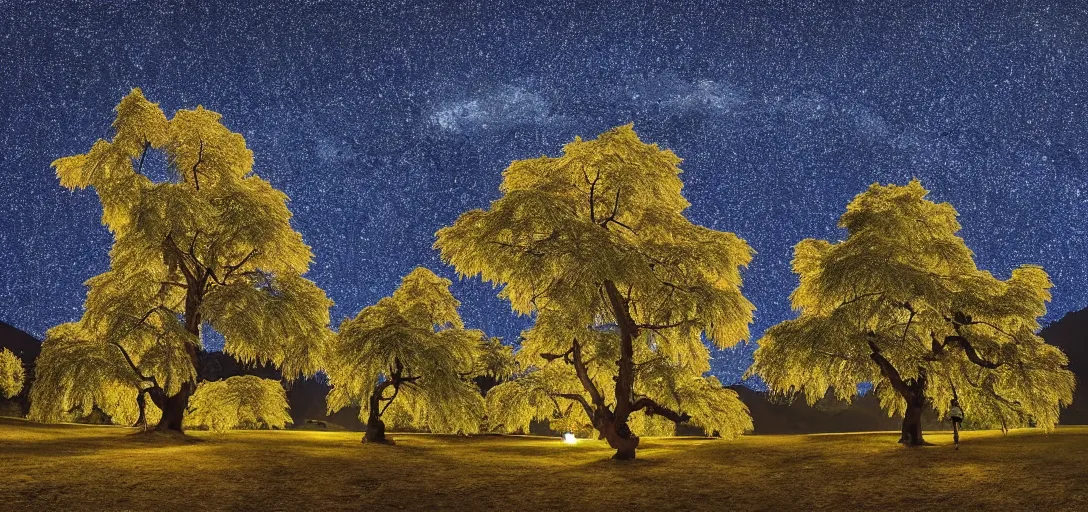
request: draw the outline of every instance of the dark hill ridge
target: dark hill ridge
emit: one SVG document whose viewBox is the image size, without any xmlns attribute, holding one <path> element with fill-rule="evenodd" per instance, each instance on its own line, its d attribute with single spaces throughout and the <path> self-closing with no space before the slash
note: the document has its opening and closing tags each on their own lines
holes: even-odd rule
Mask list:
<svg viewBox="0 0 1088 512">
<path fill-rule="evenodd" d="M 1078 383 L 1071 406 L 1062 411 L 1060 419 L 1060 424 L 1088 424 L 1088 365 L 1088 307 L 1079 311 L 1068 313 L 1060 320 L 1049 325 L 1040 331 L 1040 335 L 1049 343 L 1060 348 L 1069 357 L 1069 369 L 1076 375 Z"/>
</svg>

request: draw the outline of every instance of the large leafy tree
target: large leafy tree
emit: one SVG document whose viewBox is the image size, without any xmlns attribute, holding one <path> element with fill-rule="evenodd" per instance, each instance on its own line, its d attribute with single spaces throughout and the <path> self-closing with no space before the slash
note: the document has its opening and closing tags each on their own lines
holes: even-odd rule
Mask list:
<svg viewBox="0 0 1088 512">
<path fill-rule="evenodd" d="M 902 442 L 909 445 L 924 444 L 920 418 L 928 400 L 943 417 L 957 395 L 966 415 L 977 424 L 1013 426 L 1031 423 L 1048 429 L 1057 423 L 1060 407 L 1070 403 L 1075 382 L 1064 354 L 1035 334 L 1052 286 L 1044 269 L 1026 264 L 1012 271 L 1011 277 L 1003 281 L 978 268 L 959 231 L 956 212 L 950 204 L 929 202 L 926 191 L 916 179 L 905 186 L 874 184 L 850 203 L 839 224 L 849 235 L 840 243 L 808 239 L 796 245 L 793 267 L 801 282 L 790 298 L 799 316 L 770 328 L 759 343 L 751 373 L 761 376 L 773 390 L 788 393 L 801 392 L 812 404 L 833 387 L 839 399 L 851 399 L 860 383 L 871 382 L 888 414 L 903 414 Z"/>
<path fill-rule="evenodd" d="M 11 351 L 5 348 L 0 350 L 0 396 L 10 399 L 18 395 L 22 391 L 25 378 L 25 371 L 21 359 Z"/>
<path fill-rule="evenodd" d="M 225 337 L 225 352 L 244 362 L 269 363 L 281 367 L 285 376 L 311 375 L 320 368 L 319 354 L 328 334 L 330 302 L 322 290 L 303 277 L 313 259 L 311 251 L 291 225 L 286 196 L 253 172 L 253 157 L 242 136 L 222 126 L 219 114 L 205 109 L 179 110 L 170 120 L 136 88 L 117 105 L 113 139 L 97 141 L 87 153 L 58 159 L 53 164 L 62 185 L 70 189 L 95 188 L 103 208 L 102 220 L 114 237 L 109 270 L 89 280 L 84 314 L 77 327 L 43 345 L 43 361 L 58 368 L 39 368 L 44 374 L 64 375 L 67 365 L 80 366 L 76 352 L 67 357 L 50 357 L 50 351 L 66 352 L 78 341 L 99 345 L 91 351 L 104 362 L 97 371 L 114 374 L 127 369 L 138 382 L 139 397 L 148 396 L 162 412 L 158 429 L 181 431 L 188 402 L 197 385 L 202 327 L 209 325 Z M 159 183 L 148 177 L 149 153 L 164 153 L 170 178 Z M 39 392 L 39 399 L 61 401 L 68 390 L 60 388 Z M 48 379 L 37 386 L 53 386 Z"/>
<path fill-rule="evenodd" d="M 366 421 L 365 441 L 385 443 L 387 409 L 394 419 L 393 423 L 428 429 L 433 432 L 477 433 L 482 420 L 484 402 L 472 378 L 492 371 L 491 364 L 480 357 L 494 349 L 482 331 L 465 329 L 458 312 L 459 303 L 448 290 L 451 282 L 420 266 L 408 274 L 394 293 L 361 310 L 357 316 L 342 322 L 329 350 L 327 371 L 332 388 L 327 398 L 329 411 L 333 412 L 353 403 L 361 404 L 360 419 Z"/>
<path fill-rule="evenodd" d="M 564 147 L 564 155 L 515 161 L 505 170 L 501 196 L 486 210 L 467 211 L 451 226 L 439 230 L 436 248 L 463 276 L 478 276 L 503 288 L 500 293 L 518 313 L 535 315 L 535 325 L 525 333 L 519 354 L 523 367 L 562 364 L 576 385 L 548 391 L 553 397 L 577 403 L 620 460 L 633 458 L 640 439 L 628 425 L 632 414 L 641 411 L 678 423 L 693 420 L 729 436 L 750 425 L 746 409 L 734 392 L 703 376 L 709 369 L 709 351 L 704 339 L 724 348 L 746 338 L 754 307 L 741 294 L 740 268 L 750 262 L 752 249 L 736 235 L 692 224 L 683 214 L 689 204 L 681 193 L 679 158 L 671 152 L 640 141 L 631 125 L 615 128 L 588 142 L 578 138 Z M 711 414 L 697 416 L 694 412 L 715 409 Z"/>
</svg>

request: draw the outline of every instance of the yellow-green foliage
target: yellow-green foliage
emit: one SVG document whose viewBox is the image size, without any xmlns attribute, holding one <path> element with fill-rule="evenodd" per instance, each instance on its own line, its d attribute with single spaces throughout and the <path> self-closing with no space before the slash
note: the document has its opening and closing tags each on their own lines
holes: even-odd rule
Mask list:
<svg viewBox="0 0 1088 512">
<path fill-rule="evenodd" d="M 30 393 L 31 405 L 29 417 L 35 421 L 56 422 L 74 420 L 73 410 L 85 415 L 95 408 L 102 410 L 115 424 L 132 425 L 139 417 L 139 408 L 137 402 L 138 389 L 147 385 L 126 363 L 117 346 L 102 342 L 86 331 L 81 324 L 72 322 L 59 325 L 49 330 L 43 343 L 41 355 L 37 358 L 35 381 Z M 159 411 L 148 399 L 146 408 L 149 423 L 158 420 Z"/>
<path fill-rule="evenodd" d="M 75 349 L 59 335 L 44 345 L 39 371 L 45 374 L 76 372 L 83 363 L 74 359 L 92 353 L 112 382 L 127 370 L 126 380 L 158 385 L 170 396 L 197 378 L 193 362 L 200 346 L 199 328 L 206 323 L 225 336 L 225 352 L 244 362 L 271 363 L 282 368 L 286 378 L 314 374 L 321 366 L 320 353 L 329 335 L 329 301 L 322 290 L 303 277 L 313 259 L 311 251 L 291 225 L 286 196 L 253 172 L 253 157 L 242 136 L 223 126 L 217 113 L 204 109 L 180 110 L 170 120 L 136 88 L 117 105 L 113 139 L 96 141 L 88 153 L 58 159 L 53 164 L 62 185 L 70 189 L 95 188 L 103 208 L 102 222 L 114 236 L 109 270 L 89 280 L 84 316 L 79 320 L 80 348 Z M 157 183 L 147 176 L 145 163 L 148 152 L 165 153 L 171 178 Z M 43 398 L 62 399 L 65 392 L 42 391 Z M 49 352 L 66 349 L 66 358 Z M 55 411 L 63 403 L 44 406 Z"/>
<path fill-rule="evenodd" d="M 812 404 L 831 387 L 839 398 L 849 401 L 859 383 L 871 381 L 889 414 L 902 413 L 905 405 L 870 356 L 869 341 L 875 343 L 904 379 L 915 378 L 923 368 L 927 375 L 926 395 L 942 416 L 946 414 L 955 387 L 965 413 L 976 424 L 1018 426 L 1031 422 L 1050 429 L 1057 423 L 1060 407 L 1070 404 L 1075 382 L 1064 354 L 1035 334 L 1052 286 L 1044 269 L 1026 264 L 1012 271 L 1010 279 L 1001 280 L 977 267 L 972 254 L 958 234 L 957 213 L 950 204 L 927 201 L 927 191 L 916 180 L 904 186 L 874 184 L 850 203 L 839 224 L 849 235 L 843 242 L 806 239 L 796 246 L 793 267 L 801 282 L 790 298 L 800 316 L 770 328 L 759 343 L 751 373 L 761 376 L 775 391 L 803 393 Z M 964 345 L 945 342 L 948 336 L 962 336 L 977 353 L 980 362 L 998 365 L 993 369 L 972 361 Z"/>
<path fill-rule="evenodd" d="M 215 431 L 223 431 L 239 428 L 249 428 L 281 429 L 291 422 L 286 393 L 280 382 L 250 375 L 230 377 L 224 380 L 201 382 L 190 400 L 188 413 L 185 418 L 186 427 L 205 428 Z"/>
<path fill-rule="evenodd" d="M 360 417 L 365 422 L 370 412 L 369 399 L 379 384 L 395 378 L 406 379 L 395 388 L 388 387 L 382 398 L 393 398 L 388 418 L 396 425 L 426 428 L 433 432 L 452 432 L 473 433 L 478 431 L 483 411 L 483 400 L 474 384 L 468 378 L 480 371 L 476 361 L 481 352 L 481 343 L 488 340 L 481 331 L 465 329 L 457 310 L 460 304 L 449 292 L 450 281 L 439 277 L 426 268 L 419 267 L 404 277 L 400 286 L 391 296 L 363 309 L 356 317 L 343 322 L 330 347 L 327 370 L 332 389 L 328 396 L 328 409 L 333 412 L 353 403 L 362 405 Z"/>
<path fill-rule="evenodd" d="M 10 399 L 19 394 L 22 390 L 25 378 L 25 373 L 22 362 L 14 353 L 5 348 L 0 351 L 0 395 Z"/>
<path fill-rule="evenodd" d="M 499 431 L 528 433 L 530 424 L 533 420 L 546 421 L 556 420 L 553 426 L 560 426 L 554 430 L 577 432 L 582 430 L 591 421 L 579 410 L 574 410 L 571 406 L 577 407 L 572 401 L 555 398 L 558 393 L 583 393 L 582 388 L 574 374 L 557 363 L 539 368 L 533 368 L 526 372 L 491 388 L 486 397 L 488 428 Z"/>
<path fill-rule="evenodd" d="M 504 380 L 509 378 L 516 372 L 518 367 L 512 347 L 502 343 L 500 338 L 493 337 L 480 342 L 474 371 L 472 376 L 482 376 L 491 377 L 497 380 Z"/>
<path fill-rule="evenodd" d="M 515 161 L 505 170 L 501 197 L 486 210 L 467 211 L 451 226 L 439 230 L 435 246 L 463 277 L 479 277 L 501 288 L 499 296 L 508 299 L 517 313 L 536 315 L 535 325 L 525 333 L 517 358 L 522 368 L 558 365 L 573 378 L 574 369 L 558 358 L 547 364 L 541 354 L 568 354 L 575 339 L 581 343 L 590 375 L 611 407 L 620 348 L 613 309 L 602 287 L 611 282 L 620 291 L 641 334 L 635 342 L 635 392 L 691 413 L 696 423 L 731 437 L 751 426 L 746 410 L 733 391 L 722 388 L 716 379 L 699 382 L 709 369 L 709 350 L 704 340 L 724 349 L 747 337 L 754 306 L 741 294 L 740 268 L 749 264 L 753 250 L 736 235 L 692 224 L 682 213 L 690 205 L 681 193 L 679 158 L 671 152 L 640 141 L 630 125 L 615 128 L 588 142 L 578 138 L 565 146 L 563 155 Z M 543 398 L 549 394 L 564 401 L 554 408 L 565 412 L 569 403 L 557 394 L 579 393 L 591 399 L 577 380 L 564 379 L 561 388 L 543 390 L 527 376 L 494 389 L 489 410 L 490 424 L 523 431 L 528 418 L 552 418 Z M 662 361 L 668 365 L 669 379 L 649 374 L 651 361 Z M 521 390 L 532 396 L 514 397 Z"/>
</svg>

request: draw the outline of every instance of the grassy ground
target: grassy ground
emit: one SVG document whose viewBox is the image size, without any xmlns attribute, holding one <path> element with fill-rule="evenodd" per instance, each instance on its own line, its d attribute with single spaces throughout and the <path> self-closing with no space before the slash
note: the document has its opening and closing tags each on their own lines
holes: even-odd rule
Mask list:
<svg viewBox="0 0 1088 512">
<path fill-rule="evenodd" d="M 949 433 L 929 433 L 926 438 L 937 446 L 909 450 L 896 445 L 897 433 L 875 433 L 798 436 L 749 436 L 733 441 L 697 439 L 644 439 L 636 461 L 616 462 L 603 442 L 585 440 L 574 446 L 541 437 L 394 435 L 397 446 L 362 445 L 359 433 L 294 431 L 210 433 L 196 432 L 186 441 L 131 434 L 131 429 L 69 425 L 49 426 L 0 419 L 0 509 L 7 510 L 408 510 L 652 509 L 759 510 L 1088 510 L 1088 427 L 1068 427 L 1048 436 L 1033 430 L 1014 431 L 1006 438 L 995 432 L 965 432 L 959 451 L 953 451 Z"/>
</svg>

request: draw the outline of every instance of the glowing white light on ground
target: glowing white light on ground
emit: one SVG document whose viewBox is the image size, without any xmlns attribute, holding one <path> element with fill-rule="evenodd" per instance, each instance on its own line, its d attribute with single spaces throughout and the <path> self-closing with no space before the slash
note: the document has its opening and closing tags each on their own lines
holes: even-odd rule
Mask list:
<svg viewBox="0 0 1088 512">
<path fill-rule="evenodd" d="M 563 442 L 567 444 L 575 444 L 577 443 L 577 439 L 574 434 L 573 434 L 569 432 L 563 435 Z"/>
</svg>

